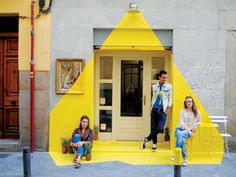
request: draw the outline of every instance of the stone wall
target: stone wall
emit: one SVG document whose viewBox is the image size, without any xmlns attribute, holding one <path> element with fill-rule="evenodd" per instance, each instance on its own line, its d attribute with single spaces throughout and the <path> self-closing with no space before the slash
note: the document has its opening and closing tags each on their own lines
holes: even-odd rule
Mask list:
<svg viewBox="0 0 236 177">
<path fill-rule="evenodd" d="M 48 151 L 49 124 L 50 106 L 49 100 L 50 102 L 50 73 L 45 71 L 46 72 L 40 71 L 36 71 L 35 74 L 35 120 L 34 118 L 35 124 L 35 149 L 39 151 Z M 20 139 L 20 143 L 23 147 L 30 144 L 30 78 L 29 71 L 20 71 L 19 76 L 20 83 L 19 84 L 19 111 Z"/>
<path fill-rule="evenodd" d="M 236 129 L 235 131 L 236 120 L 236 72 L 236 30 L 234 31 L 228 31 L 227 34 L 227 41 L 226 60 L 226 79 L 225 86 L 226 90 L 225 95 L 225 104 L 226 116 L 227 114 L 229 120 L 228 125 L 228 132 L 234 137 L 229 139 L 229 140 L 231 147 L 235 149 L 236 145 Z"/>
</svg>

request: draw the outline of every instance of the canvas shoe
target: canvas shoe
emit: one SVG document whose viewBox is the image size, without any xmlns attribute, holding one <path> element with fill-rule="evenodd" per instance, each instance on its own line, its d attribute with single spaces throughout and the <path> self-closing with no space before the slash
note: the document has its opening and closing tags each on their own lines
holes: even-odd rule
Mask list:
<svg viewBox="0 0 236 177">
<path fill-rule="evenodd" d="M 152 146 L 152 151 L 155 152 L 156 152 L 157 146 L 158 145 L 154 144 Z"/>
<path fill-rule="evenodd" d="M 148 139 L 145 137 L 144 137 L 141 147 L 143 149 L 147 148 L 146 147 L 147 142 L 148 144 Z"/>
<path fill-rule="evenodd" d="M 76 163 L 74 166 L 75 170 L 76 169 L 80 168 L 81 164 L 80 163 Z"/>
<path fill-rule="evenodd" d="M 78 156 L 77 156 L 73 158 L 73 163 L 76 163 L 77 161 Z"/>
<path fill-rule="evenodd" d="M 182 166 L 185 167 L 187 164 L 187 160 L 185 160 L 187 159 L 183 160 Z"/>
</svg>

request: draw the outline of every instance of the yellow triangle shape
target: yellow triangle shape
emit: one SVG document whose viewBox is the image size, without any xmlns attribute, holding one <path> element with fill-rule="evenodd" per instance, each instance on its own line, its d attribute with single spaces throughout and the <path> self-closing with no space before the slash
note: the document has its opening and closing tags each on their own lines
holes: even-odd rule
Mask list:
<svg viewBox="0 0 236 177">
<path fill-rule="evenodd" d="M 60 152 L 60 137 L 70 137 L 73 129 L 78 126 L 79 120 L 82 115 L 85 114 L 89 116 L 91 125 L 93 125 L 94 119 L 94 76 L 94 57 L 93 55 L 90 61 L 85 68 L 79 78 L 67 94 L 65 94 L 51 112 L 50 117 L 50 133 L 49 150 L 52 152 Z M 164 50 L 164 48 L 160 41 L 139 11 L 128 11 L 124 16 L 115 29 L 111 33 L 105 41 L 100 50 Z M 201 129 L 194 139 L 193 147 L 188 151 L 194 153 L 199 160 L 194 162 L 199 164 L 208 163 L 220 163 L 222 159 L 224 141 L 215 127 L 212 127 L 208 129 Z M 182 107 L 185 96 L 189 95 L 194 98 L 201 113 L 203 122 L 208 122 L 212 125 L 210 118 L 198 99 L 191 89 L 178 69 L 172 59 L 171 63 L 171 67 L 173 82 L 173 105 L 171 127 L 171 148 L 173 151 L 175 142 L 174 135 L 174 131 L 179 119 L 179 114 Z M 83 92 L 79 95 L 73 95 L 77 92 Z"/>
<path fill-rule="evenodd" d="M 116 27 L 111 33 L 102 45 L 101 50 L 164 50 L 164 48 L 160 41 L 151 28 L 142 15 L 140 11 L 136 10 L 129 10 L 124 16 L 117 26 Z"/>
<path fill-rule="evenodd" d="M 172 119 L 171 142 L 171 146 L 173 150 L 175 143 L 175 134 L 174 136 L 175 128 L 179 121 L 180 114 L 180 110 L 183 108 L 183 104 L 186 96 L 192 96 L 201 114 L 201 126 L 196 130 L 198 131 L 194 134 L 194 138 L 191 141 L 190 145 L 187 148 L 189 154 L 195 159 L 193 163 L 202 164 L 220 164 L 223 156 L 224 148 L 224 142 L 219 132 L 215 126 L 212 122 L 208 114 L 199 100 L 186 81 L 183 76 L 174 63 L 172 67 L 173 81 L 173 98 Z"/>
</svg>

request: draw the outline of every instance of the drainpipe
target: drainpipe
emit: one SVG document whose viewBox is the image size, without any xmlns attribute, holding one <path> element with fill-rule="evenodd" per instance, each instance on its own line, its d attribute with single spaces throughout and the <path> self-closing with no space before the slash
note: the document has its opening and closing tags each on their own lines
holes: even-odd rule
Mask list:
<svg viewBox="0 0 236 177">
<path fill-rule="evenodd" d="M 35 76 L 34 69 L 34 28 L 35 20 L 34 16 L 35 0 L 32 0 L 31 3 L 31 53 L 30 70 L 30 152 L 33 153 L 34 151 L 35 146 L 34 139 L 34 74 Z"/>
</svg>

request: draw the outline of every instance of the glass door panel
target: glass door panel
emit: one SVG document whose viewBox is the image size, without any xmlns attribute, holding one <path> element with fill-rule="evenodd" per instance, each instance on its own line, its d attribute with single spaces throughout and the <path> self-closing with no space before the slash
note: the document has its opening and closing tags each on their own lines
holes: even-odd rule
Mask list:
<svg viewBox="0 0 236 177">
<path fill-rule="evenodd" d="M 147 80 L 142 79 L 145 78 L 147 73 L 145 67 L 147 66 L 146 61 L 142 56 L 138 56 L 132 55 L 134 56 L 117 56 L 114 60 L 117 64 L 117 80 L 115 88 L 118 94 L 114 99 L 117 100 L 116 119 L 116 140 L 141 140 L 147 131 L 148 127 L 147 122 L 149 121 L 144 120 L 149 116 L 147 116 L 146 93 L 147 92 L 146 85 Z"/>
<path fill-rule="evenodd" d="M 120 103 L 121 111 L 120 116 L 133 117 L 139 117 L 143 115 L 142 110 L 143 110 L 142 106 L 143 88 L 143 61 L 137 60 L 122 60 L 121 63 L 121 105 Z"/>
</svg>

